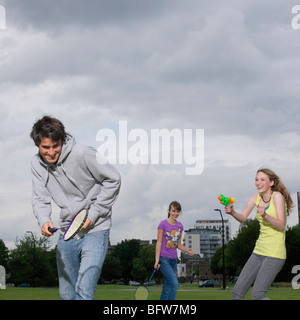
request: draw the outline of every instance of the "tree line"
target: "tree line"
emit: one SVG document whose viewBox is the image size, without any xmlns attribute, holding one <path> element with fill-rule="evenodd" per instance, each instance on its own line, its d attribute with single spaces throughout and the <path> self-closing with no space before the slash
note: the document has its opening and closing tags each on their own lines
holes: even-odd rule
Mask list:
<svg viewBox="0 0 300 320">
<path fill-rule="evenodd" d="M 49 287 L 54 286 L 58 286 L 58 282 L 56 260 L 56 247 L 52 249 L 48 238 L 25 234 L 21 239 L 16 239 L 14 249 L 10 250 L 5 246 L 4 242 L 0 239 L 0 264 L 5 268 L 7 277 L 6 283 L 14 283 L 16 286 L 26 282 L 32 286 L 44 286 Z M 155 245 L 141 247 L 138 240 L 133 239 L 131 240 L 125 240 L 118 244 L 107 254 L 103 267 L 99 283 L 113 283 L 119 281 L 128 283 L 131 279 L 142 283 L 148 280 L 152 273 L 155 257 Z M 155 280 L 159 280 L 162 276 L 158 272 L 155 276 Z"/>
<path fill-rule="evenodd" d="M 50 242 L 48 238 L 26 234 L 20 239 L 16 239 L 14 249 L 9 250 L 0 238 L 0 264 L 5 268 L 7 277 L 6 283 L 13 283 L 17 285 L 24 283 L 28 283 L 32 286 L 58 286 L 57 270 L 56 263 L 56 248 L 51 248 Z M 132 280 L 142 283 L 148 280 L 153 271 L 153 266 L 155 258 L 155 245 L 141 247 L 139 240 L 131 240 L 125 240 L 113 247 L 107 255 L 104 263 L 99 283 L 113 283 L 120 281 L 127 283 Z M 227 276 L 231 277 L 238 276 L 253 250 L 259 234 L 259 225 L 257 219 L 247 223 L 239 232 L 235 238 L 225 245 L 225 271 Z M 292 277 L 291 271 L 294 265 L 300 265 L 300 225 L 287 229 L 286 234 L 287 259 L 283 268 L 276 278 L 276 281 L 291 281 Z M 218 274 L 222 273 L 222 248 L 219 248 L 211 260 L 211 269 L 214 274 Z M 161 272 L 156 272 L 153 279 L 160 282 L 162 277 Z"/>
</svg>

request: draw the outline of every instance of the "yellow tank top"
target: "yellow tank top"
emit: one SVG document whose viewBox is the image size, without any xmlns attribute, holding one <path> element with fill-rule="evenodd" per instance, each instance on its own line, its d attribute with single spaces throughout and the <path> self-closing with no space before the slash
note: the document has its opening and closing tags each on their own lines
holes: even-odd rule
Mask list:
<svg viewBox="0 0 300 320">
<path fill-rule="evenodd" d="M 253 252 L 260 255 L 282 259 L 286 259 L 285 233 L 285 231 L 280 231 L 273 227 L 270 223 L 263 219 L 261 215 L 256 213 L 256 216 L 259 222 L 260 226 L 260 234 L 258 239 L 257 239 L 255 247 Z M 275 193 L 274 191 L 268 210 L 267 208 L 266 213 L 276 219 L 277 217 L 275 206 L 273 199 Z M 258 195 L 256 203 L 256 207 L 258 205 L 261 199 L 261 195 Z M 285 217 L 287 214 L 287 209 L 285 205 Z"/>
</svg>

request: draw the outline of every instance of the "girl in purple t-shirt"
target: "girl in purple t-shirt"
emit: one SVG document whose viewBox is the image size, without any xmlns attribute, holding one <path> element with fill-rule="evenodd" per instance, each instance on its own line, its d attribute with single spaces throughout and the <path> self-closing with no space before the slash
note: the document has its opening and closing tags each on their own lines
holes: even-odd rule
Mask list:
<svg viewBox="0 0 300 320">
<path fill-rule="evenodd" d="M 186 248 L 181 244 L 181 238 L 183 229 L 183 225 L 179 222 L 177 220 L 181 212 L 181 205 L 176 200 L 170 203 L 168 211 L 168 219 L 161 221 L 158 227 L 158 232 L 156 248 L 156 258 L 154 266 L 156 270 L 160 269 L 164 276 L 164 281 L 161 295 L 160 300 L 175 300 L 178 286 L 178 281 L 176 276 L 177 268 L 177 248 L 182 251 L 188 253 L 191 257 L 195 254 Z"/>
</svg>

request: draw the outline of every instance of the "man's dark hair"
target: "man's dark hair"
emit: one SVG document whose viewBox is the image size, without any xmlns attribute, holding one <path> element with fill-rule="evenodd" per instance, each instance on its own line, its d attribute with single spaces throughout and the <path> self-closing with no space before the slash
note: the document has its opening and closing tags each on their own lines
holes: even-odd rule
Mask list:
<svg viewBox="0 0 300 320">
<path fill-rule="evenodd" d="M 36 146 L 39 147 L 40 143 L 43 138 L 48 138 L 52 140 L 53 141 L 60 141 L 63 145 L 66 139 L 66 134 L 64 126 L 61 121 L 57 119 L 50 116 L 44 116 L 44 117 L 34 123 L 30 136 L 33 140 Z"/>
</svg>

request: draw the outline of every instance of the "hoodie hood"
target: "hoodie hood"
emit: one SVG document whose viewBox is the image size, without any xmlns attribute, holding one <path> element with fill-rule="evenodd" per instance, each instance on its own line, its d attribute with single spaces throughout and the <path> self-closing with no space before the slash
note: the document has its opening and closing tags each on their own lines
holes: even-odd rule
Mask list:
<svg viewBox="0 0 300 320">
<path fill-rule="evenodd" d="M 59 158 L 56 164 L 57 165 L 59 165 L 63 163 L 70 153 L 75 145 L 76 144 L 75 139 L 72 135 L 68 134 L 67 135 L 66 140 L 63 146 L 62 145 L 62 150 Z"/>
</svg>

